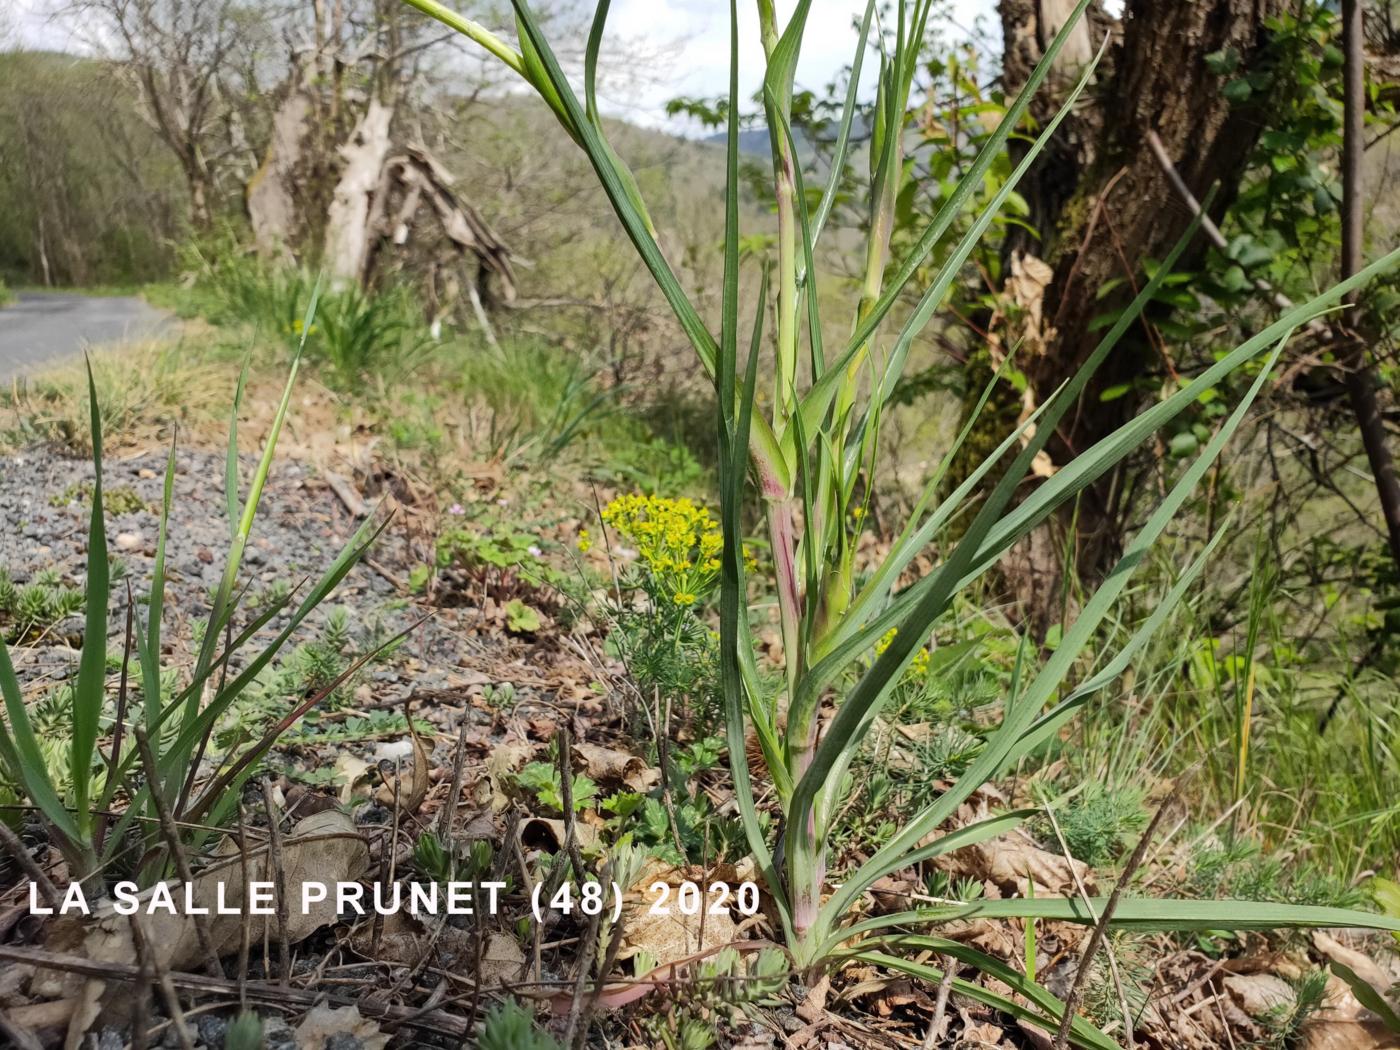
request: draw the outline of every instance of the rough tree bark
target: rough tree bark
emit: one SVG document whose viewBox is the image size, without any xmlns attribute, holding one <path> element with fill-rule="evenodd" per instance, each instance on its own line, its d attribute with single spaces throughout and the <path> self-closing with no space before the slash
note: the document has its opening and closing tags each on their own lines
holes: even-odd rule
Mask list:
<svg viewBox="0 0 1400 1050">
<path fill-rule="evenodd" d="M 304 147 L 315 105 L 312 88 L 313 70 L 312 60 L 304 56 L 293 56 L 292 67 L 284 97 L 273 115 L 267 149 L 259 166 L 246 186 L 246 206 L 256 249 L 262 257 L 292 262 L 298 233 L 297 208 L 294 185 L 302 166 Z"/>
<path fill-rule="evenodd" d="M 1037 401 L 1049 396 L 1091 352 L 1100 334 L 1090 328 L 1094 316 L 1125 304 L 1141 279 L 1143 260 L 1162 258 L 1192 219 L 1144 142 L 1155 129 L 1189 188 L 1199 197 L 1217 187 L 1210 211 L 1216 219 L 1230 205 L 1264 122 L 1256 105 L 1231 104 L 1221 92 L 1225 80 L 1208 69 L 1206 55 L 1230 47 L 1240 56 L 1237 77 L 1263 59 L 1266 18 L 1284 10 L 1287 0 L 1128 0 L 1117 22 L 1095 2 L 1086 25 L 1095 48 L 1107 32 L 1114 35 L 1090 99 L 1069 116 L 1055 145 L 1039 160 L 1023 186 L 1038 238 L 1019 238 L 1007 250 L 1033 253 L 1045 260 L 1053 271 L 1042 302 L 1045 327 L 1039 351 L 1023 362 Z M 1126 485 L 1115 475 L 1083 494 L 1075 519 L 1075 549 L 1053 535 L 1041 535 L 1021 547 L 1007 569 L 1018 596 L 1038 620 L 1048 615 L 1058 593 L 1063 553 L 1072 549 L 1077 570 L 1090 576 L 1105 569 L 1117 552 Z M 1116 428 L 1135 407 L 1130 397 L 1100 402 L 1101 391 L 1147 374 L 1173 371 L 1169 353 L 1145 328 L 1133 333 L 1115 350 L 1086 391 L 1080 406 L 1066 416 L 1049 447 L 1053 462 L 1062 462 Z M 1068 6 L 1063 0 L 999 0 L 1005 47 L 1004 76 L 1008 92 L 1023 84 Z M 1035 107 L 1036 116 L 1046 119 L 1058 104 L 1055 85 L 1064 86 L 1088 54 L 1083 44 L 1065 50 L 1070 56 Z M 1179 264 L 1189 269 L 1206 246 L 1200 238 Z M 1097 293 L 1112 278 L 1124 285 L 1101 301 Z"/>
<path fill-rule="evenodd" d="M 349 138 L 339 149 L 343 167 L 328 211 L 323 263 L 333 287 L 357 286 L 362 280 L 371 245 L 370 218 L 374 193 L 391 146 L 390 129 L 394 107 L 373 97 Z"/>
</svg>

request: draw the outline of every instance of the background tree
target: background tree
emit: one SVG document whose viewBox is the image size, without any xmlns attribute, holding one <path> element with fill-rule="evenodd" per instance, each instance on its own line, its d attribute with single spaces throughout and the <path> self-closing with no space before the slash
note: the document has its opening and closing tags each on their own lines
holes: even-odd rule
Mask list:
<svg viewBox="0 0 1400 1050">
<path fill-rule="evenodd" d="M 138 85 L 147 118 L 180 165 L 188 190 L 190 220 L 196 229 L 207 230 L 213 221 L 220 166 L 248 148 L 240 134 L 232 134 L 227 110 L 229 89 L 224 81 L 246 57 L 246 51 L 261 39 L 259 10 L 239 0 L 79 0 L 78 11 L 83 17 L 95 19 L 87 28 L 96 40 L 116 40 L 114 57 Z"/>
<path fill-rule="evenodd" d="M 1065 129 L 1023 185 L 1032 235 L 1008 237 L 1005 251 L 1034 253 L 1050 267 L 1041 308 L 1043 331 L 1037 351 L 1021 359 L 1036 403 L 1047 397 L 1092 350 L 1098 338 L 1094 318 L 1124 304 L 1142 281 L 1142 262 L 1163 258 L 1193 217 L 1148 147 L 1147 133 L 1157 132 L 1187 187 L 1200 199 L 1215 190 L 1208 211 L 1218 221 L 1231 207 L 1266 119 L 1275 76 L 1266 22 L 1286 9 L 1285 0 L 1202 0 L 1193 4 L 1129 0 L 1117 21 L 1096 5 L 1080 47 L 1062 61 L 1061 86 L 1106 34 L 1111 38 L 1093 98 L 1069 116 Z M 1176 367 L 1165 344 L 1148 325 L 1111 356 L 1085 392 L 1082 409 L 1065 419 L 1050 449 L 1052 462 L 1085 448 L 1117 426 L 1133 412 L 1132 397 L 1103 400 L 1104 392 L 1133 383 L 1146 373 L 1172 375 Z M 1084 494 L 1076 513 L 1075 560 L 1090 573 L 1112 562 L 1133 491 L 1122 469 Z M 1005 90 L 1014 92 L 1025 79 L 1069 5 L 1056 0 L 1001 0 Z M 1028 581 L 1034 605 L 1044 605 L 1057 590 L 1062 541 L 1042 533 L 1025 546 L 1016 575 Z M 1178 266 L 1187 271 L 1198 265 L 1207 243 L 1198 237 Z M 1047 119 L 1059 102 L 1054 89 L 1036 101 L 1038 118 Z"/>
</svg>

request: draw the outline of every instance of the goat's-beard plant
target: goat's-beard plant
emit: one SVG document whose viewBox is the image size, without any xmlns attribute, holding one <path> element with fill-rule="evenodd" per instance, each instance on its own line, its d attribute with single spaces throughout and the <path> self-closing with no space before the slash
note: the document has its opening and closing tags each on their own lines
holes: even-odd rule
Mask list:
<svg viewBox="0 0 1400 1050">
<path fill-rule="evenodd" d="M 854 920 L 863 894 L 883 875 L 1006 832 L 1030 814 L 1016 811 L 938 837 L 937 830 L 973 792 L 1057 732 L 1090 695 L 1114 681 L 1189 588 L 1223 530 L 1185 570 L 1147 622 L 1085 681 L 1069 684 L 1083 651 L 1148 550 L 1239 428 L 1291 332 L 1400 260 L 1396 252 L 1281 318 L 1111 435 L 1067 462 L 1018 502 L 1013 499 L 1033 460 L 1097 368 L 1157 293 L 1195 229 L 1188 231 L 1074 375 L 949 494 L 938 498 L 950 463 L 972 428 L 975 412 L 928 481 L 910 519 L 869 577 L 858 583 L 852 567 L 863 501 L 874 466 L 880 423 L 910 351 L 987 228 L 1092 76 L 1091 62 L 1059 111 L 963 232 L 928 285 L 920 287 L 920 269 L 982 190 L 984 178 L 1089 2 L 1081 0 L 980 155 L 903 259 L 891 259 L 890 240 L 904 170 L 904 131 L 911 87 L 933 0 L 899 0 L 892 32 L 882 39 L 870 150 L 870 186 L 861 296 L 850 334 L 831 355 L 824 343 L 813 261 L 845 170 L 861 70 L 874 15 L 874 0 L 864 12 L 829 178 L 820 194 L 809 198 L 790 126 L 793 83 L 811 0 L 801 0 L 783 27 L 770 0 L 757 0 L 766 68 L 763 86 L 777 214 L 776 264 L 761 280 L 741 376 L 737 16 L 731 0 L 731 54 L 722 307 L 717 336 L 702 318 L 665 258 L 634 178 L 610 145 L 596 103 L 597 60 L 610 4 L 599 0 L 585 54 L 584 99 L 580 102 L 527 0 L 514 0 L 519 49 L 433 0 L 405 0 L 486 48 L 534 87 L 590 161 L 626 232 L 669 303 L 717 391 L 722 525 L 721 667 L 731 767 L 747 839 L 774 901 L 795 966 L 810 975 L 835 957 L 874 957 L 874 945 L 912 939 L 895 931 L 969 914 L 1095 922 L 1105 902 L 1043 898 L 991 901 Z M 1001 723 L 964 775 L 833 890 L 827 886 L 827 843 L 840 810 L 841 783 L 892 690 L 950 602 L 1012 546 L 1233 371 L 1255 364 L 1258 373 L 1234 411 L 1165 497 L 1039 669 L 1023 650 Z M 1112 921 L 1131 928 L 1261 928 L 1334 924 L 1398 928 L 1396 921 L 1349 911 L 1242 902 L 1122 900 Z M 750 637 L 740 525 L 742 507 L 755 490 L 767 523 L 783 645 L 781 696 L 764 691 Z M 1057 1016 L 1057 1001 L 995 960 L 950 942 L 924 937 L 917 943 L 993 971 L 1033 1001 L 1039 1022 Z M 757 741 L 782 817 L 780 842 L 769 843 L 757 814 L 744 747 L 750 731 Z M 955 516 L 971 520 L 933 571 L 901 590 L 895 585 Z M 1077 1023 L 1072 1036 L 1083 1045 L 1113 1046 L 1102 1034 Z M 881 955 L 880 962 L 936 978 L 938 971 Z M 757 411 L 759 378 L 772 384 L 769 413 Z M 893 626 L 898 632 L 872 663 L 869 655 Z M 768 365 L 770 284 L 774 361 Z M 983 481 L 1009 459 L 999 479 L 984 492 Z M 958 983 L 965 993 L 987 1000 L 987 990 Z"/>
</svg>

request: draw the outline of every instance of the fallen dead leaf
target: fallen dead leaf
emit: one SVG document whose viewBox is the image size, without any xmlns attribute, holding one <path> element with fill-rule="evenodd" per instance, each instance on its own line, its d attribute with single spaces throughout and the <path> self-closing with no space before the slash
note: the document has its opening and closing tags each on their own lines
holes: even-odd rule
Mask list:
<svg viewBox="0 0 1400 1050">
<path fill-rule="evenodd" d="M 684 869 L 672 868 L 664 869 L 648 868 L 632 889 L 637 892 L 628 895 L 636 902 L 627 905 L 623 912 L 624 933 L 618 959 L 628 959 L 640 952 L 650 954 L 660 966 L 738 940 L 738 928 L 728 909 L 715 909 L 715 914 L 710 914 L 711 899 L 702 892 L 697 914 L 686 915 L 679 906 L 677 888 L 689 879 Z M 653 888 L 658 881 L 669 887 L 664 907 L 657 904 L 662 891 Z"/>
<path fill-rule="evenodd" d="M 381 784 L 375 795 L 375 801 L 384 806 L 393 806 L 397 803 L 400 813 L 416 813 L 426 797 L 430 784 L 430 764 L 427 750 L 414 725 L 405 705 L 412 745 L 412 771 L 406 775 L 399 774 L 397 787 L 391 782 Z"/>
<path fill-rule="evenodd" d="M 566 822 L 560 819 L 533 817 L 519 824 L 518 838 L 523 849 L 555 853 L 562 849 L 566 840 L 567 828 Z M 597 842 L 598 830 L 587 823 L 575 822 L 575 836 L 581 848 L 589 848 Z"/>
<path fill-rule="evenodd" d="M 1295 1001 L 1296 995 L 1292 987 L 1280 977 L 1270 973 L 1225 976 L 1222 983 L 1237 1006 L 1249 1017 L 1257 1019 L 1291 1006 Z"/>
<path fill-rule="evenodd" d="M 572 765 L 575 773 L 585 773 L 601 786 L 614 788 L 623 787 L 635 792 L 643 792 L 658 784 L 660 777 L 659 771 L 649 765 L 640 757 L 615 749 L 580 742 L 572 744 Z"/>
<path fill-rule="evenodd" d="M 338 757 L 334 767 L 335 778 L 342 782 L 337 796 L 342 805 L 348 805 L 355 796 L 368 796 L 368 791 L 363 784 L 371 777 L 372 765 L 349 751 L 342 751 Z"/>
<path fill-rule="evenodd" d="M 489 802 L 493 812 L 502 812 L 511 804 L 507 788 L 513 775 L 518 772 L 533 755 L 535 751 L 534 745 L 518 741 L 507 741 L 494 746 L 485 763 L 486 782 L 489 786 Z"/>
<path fill-rule="evenodd" d="M 351 948 L 365 959 L 411 966 L 418 966 L 430 943 L 430 936 L 415 917 L 403 910 L 384 916 L 377 943 L 375 939 L 375 923 L 367 919 L 356 926 L 349 940 Z"/>
<path fill-rule="evenodd" d="M 1033 880 L 1037 896 L 1061 896 L 1077 894 L 1074 871 L 1091 891 L 1094 879 L 1088 865 L 1041 848 L 1025 833 L 1018 830 L 998 839 L 973 845 L 934 859 L 935 866 L 951 874 L 991 882 L 1003 892 L 1027 895 Z"/>
<path fill-rule="evenodd" d="M 337 1008 L 321 1005 L 311 1009 L 295 1031 L 297 1050 L 335 1050 L 347 1046 L 355 1047 L 359 1050 L 383 1050 L 389 1040 L 376 1023 L 363 1017 L 356 1006 Z"/>
<path fill-rule="evenodd" d="M 1339 963 L 1349 968 L 1384 998 L 1388 995 L 1393 982 L 1387 973 L 1368 955 L 1345 945 L 1324 931 L 1314 931 L 1313 938 L 1314 946 L 1321 956 L 1330 961 Z"/>
<path fill-rule="evenodd" d="M 334 894 L 301 907 L 302 883 L 356 881 L 369 867 L 369 848 L 347 813 L 333 810 L 311 815 L 298 822 L 281 847 L 282 864 L 291 901 L 287 921 L 288 943 L 298 943 L 316 930 L 337 920 Z M 96 907 L 92 917 L 60 916 L 52 924 L 44 946 L 50 950 L 79 955 L 93 962 L 132 962 L 137 956 L 129 917 L 117 915 L 110 901 Z M 248 896 L 240 860 L 236 855 L 209 867 L 194 878 L 194 904 L 209 909 L 210 939 L 219 955 L 236 950 L 241 939 L 245 916 L 215 914 L 221 884 L 225 906 L 246 910 Z M 174 970 L 198 969 L 204 957 L 192 916 L 163 911 L 145 915 L 144 906 L 138 916 L 148 944 L 163 967 Z M 69 1024 L 69 1046 L 75 1046 L 95 1017 L 107 985 L 103 980 L 39 970 L 31 984 L 31 993 L 48 998 L 80 997 L 82 1001 Z M 267 847 L 249 850 L 248 871 L 252 882 L 272 882 Z M 277 920 L 272 916 L 250 915 L 246 917 L 253 944 L 275 934 Z M 172 881 L 170 891 L 179 911 L 183 911 L 183 885 Z M 149 900 L 151 890 L 137 899 Z"/>
<path fill-rule="evenodd" d="M 1309 1021 L 1304 1025 L 1298 1050 L 1400 1050 L 1400 1035 L 1387 1032 L 1384 1026 L 1378 1022 L 1348 1021 L 1322 1021 Z"/>
<path fill-rule="evenodd" d="M 514 936 L 504 933 L 493 933 L 488 938 L 482 954 L 479 974 L 483 986 L 494 986 L 517 980 L 521 974 L 525 961 L 524 953 Z"/>
</svg>

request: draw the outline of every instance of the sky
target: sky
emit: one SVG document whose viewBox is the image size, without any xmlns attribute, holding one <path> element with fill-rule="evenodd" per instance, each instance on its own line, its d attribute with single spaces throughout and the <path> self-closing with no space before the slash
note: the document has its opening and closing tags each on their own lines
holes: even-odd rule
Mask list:
<svg viewBox="0 0 1400 1050">
<path fill-rule="evenodd" d="M 602 90 L 601 104 L 615 116 L 641 124 L 684 132 L 696 129 L 666 117 L 665 102 L 677 96 L 716 97 L 727 92 L 729 52 L 728 4 L 721 0 L 614 0 L 609 21 L 609 41 L 628 41 L 653 58 L 653 75 Z M 796 80 L 799 86 L 818 90 L 826 85 L 853 57 L 855 22 L 864 13 L 864 0 L 813 0 Z M 0 6 L 10 7 L 10 28 L 22 47 L 80 51 L 87 49 L 68 23 L 49 15 L 61 6 L 61 0 L 0 0 Z M 762 80 L 762 53 L 757 37 L 756 4 L 751 0 L 739 2 L 741 94 L 750 99 Z M 995 0 L 946 0 L 953 26 L 951 34 L 968 36 L 980 16 L 994 29 Z M 792 8 L 793 0 L 778 0 L 779 16 L 785 18 Z M 869 82 L 875 64 L 867 61 L 865 81 Z M 607 68 L 606 49 L 601 63 Z"/>
<path fill-rule="evenodd" d="M 631 99 L 614 93 L 609 101 L 616 114 L 644 124 L 668 126 L 664 102 L 676 96 L 715 97 L 728 93 L 730 28 L 725 0 L 614 0 L 608 27 L 620 35 L 667 51 L 664 81 L 643 85 Z M 858 22 L 865 9 L 864 0 L 813 0 L 801 53 L 797 78 L 799 87 L 821 89 L 852 61 Z M 749 100 L 761 84 L 763 59 L 758 37 L 756 3 L 740 1 L 740 96 Z M 994 18 L 995 0 L 950 0 L 948 7 L 953 24 L 952 33 L 969 36 L 979 16 Z M 863 81 L 871 83 L 876 63 L 866 61 Z M 779 16 L 786 19 L 793 2 L 779 0 Z"/>
</svg>

